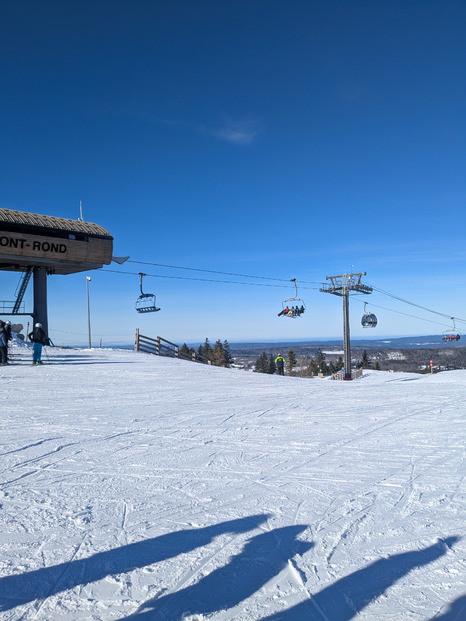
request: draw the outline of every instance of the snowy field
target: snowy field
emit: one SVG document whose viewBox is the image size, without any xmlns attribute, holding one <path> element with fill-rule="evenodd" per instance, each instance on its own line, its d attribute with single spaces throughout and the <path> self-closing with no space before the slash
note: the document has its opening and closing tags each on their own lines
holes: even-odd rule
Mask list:
<svg viewBox="0 0 466 621">
<path fill-rule="evenodd" d="M 33 368 L 30 348 L 13 348 L 15 365 L 0 368 L 1 429 L 0 444 L 0 620 L 65 621 L 131 619 L 151 620 L 282 621 L 403 620 L 466 620 L 466 506 L 465 473 L 466 371 L 453 371 L 431 376 L 373 371 L 355 382 L 279 377 L 211 367 L 121 350 L 47 350 L 53 363 Z"/>
</svg>

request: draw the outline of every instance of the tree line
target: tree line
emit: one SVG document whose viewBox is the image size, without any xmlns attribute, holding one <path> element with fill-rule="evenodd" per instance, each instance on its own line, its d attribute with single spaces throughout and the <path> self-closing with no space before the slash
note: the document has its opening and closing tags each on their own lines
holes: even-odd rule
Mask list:
<svg viewBox="0 0 466 621">
<path fill-rule="evenodd" d="M 211 345 L 208 338 L 206 338 L 204 344 L 199 345 L 197 352 L 198 355 L 205 360 L 209 360 L 213 365 L 223 367 L 229 368 L 233 361 L 229 344 L 227 340 L 222 343 L 220 339 L 216 341 L 213 347 Z M 180 353 L 192 356 L 197 353 L 193 347 L 190 348 L 184 343 L 180 349 Z"/>
<path fill-rule="evenodd" d="M 343 357 L 339 356 L 336 362 L 327 360 L 324 353 L 320 349 L 314 357 L 304 357 L 297 359 L 294 351 L 290 348 L 285 357 L 285 371 L 287 375 L 292 375 L 302 377 L 312 377 L 321 374 L 325 376 L 331 375 L 341 370 L 344 366 Z M 254 368 L 255 372 L 270 374 L 276 373 L 275 355 L 271 353 L 268 358 L 266 352 L 262 352 L 256 361 Z M 362 358 L 356 365 L 357 368 L 367 368 L 372 367 L 367 353 L 365 349 Z M 378 361 L 374 368 L 380 369 Z"/>
</svg>

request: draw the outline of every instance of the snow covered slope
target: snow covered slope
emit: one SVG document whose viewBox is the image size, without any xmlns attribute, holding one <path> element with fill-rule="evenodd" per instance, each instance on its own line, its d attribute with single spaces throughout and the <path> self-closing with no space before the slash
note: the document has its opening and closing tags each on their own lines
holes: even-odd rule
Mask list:
<svg viewBox="0 0 466 621">
<path fill-rule="evenodd" d="M 16 365 L 0 368 L 1 431 L 0 442 L 0 620 L 74 620 L 136 619 L 174 621 L 179 619 L 319 621 L 466 619 L 465 458 L 466 371 L 456 371 L 430 376 L 371 372 L 359 381 L 345 382 L 272 376 L 211 367 L 126 351 L 47 349 L 54 363 L 33 368 L 28 348 L 14 348 Z"/>
</svg>

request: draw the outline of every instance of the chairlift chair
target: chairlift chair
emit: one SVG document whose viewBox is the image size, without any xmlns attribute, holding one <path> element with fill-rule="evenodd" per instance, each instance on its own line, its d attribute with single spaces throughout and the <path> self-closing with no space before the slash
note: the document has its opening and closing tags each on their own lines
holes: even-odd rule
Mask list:
<svg viewBox="0 0 466 621">
<path fill-rule="evenodd" d="M 136 301 L 135 306 L 137 312 L 142 313 L 156 312 L 162 310 L 156 306 L 156 296 L 148 293 L 144 293 L 142 287 L 142 279 L 147 274 L 139 273 L 140 281 L 140 288 L 141 294 Z"/>
<path fill-rule="evenodd" d="M 367 302 L 364 302 L 364 313 L 361 319 L 361 323 L 363 328 L 375 328 L 377 325 L 377 318 L 375 314 L 368 312 L 366 312 L 366 308 Z"/>
<path fill-rule="evenodd" d="M 299 317 L 305 311 L 306 307 L 304 300 L 298 297 L 298 291 L 295 277 L 289 282 L 293 282 L 295 289 L 295 296 L 289 298 L 282 301 L 282 311 L 279 315 L 291 318 L 295 318 Z M 303 309 L 303 310 L 296 312 L 289 311 L 285 313 L 286 308 L 289 308 L 290 304 L 289 303 L 297 309 Z"/>
<path fill-rule="evenodd" d="M 455 323 L 455 319 L 456 318 L 452 317 L 451 318 L 453 325 L 452 329 L 443 331 L 442 340 L 445 342 L 451 342 L 460 340 L 461 336 L 461 332 L 456 328 Z"/>
</svg>

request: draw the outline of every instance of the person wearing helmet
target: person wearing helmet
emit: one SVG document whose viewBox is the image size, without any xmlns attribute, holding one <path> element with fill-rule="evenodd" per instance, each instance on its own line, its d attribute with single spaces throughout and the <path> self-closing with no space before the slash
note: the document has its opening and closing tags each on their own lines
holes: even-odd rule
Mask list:
<svg viewBox="0 0 466 621">
<path fill-rule="evenodd" d="M 279 375 L 284 375 L 284 368 L 285 360 L 281 353 L 279 352 L 275 360 L 277 371 Z"/>
<path fill-rule="evenodd" d="M 7 335 L 7 339 L 8 341 L 12 340 L 12 334 L 11 321 L 6 321 L 5 324 L 5 330 Z"/>
<path fill-rule="evenodd" d="M 41 323 L 36 323 L 32 332 L 27 336 L 33 343 L 33 365 L 43 364 L 41 360 L 42 349 L 43 345 L 48 345 L 49 341 L 44 331 Z"/>
</svg>

